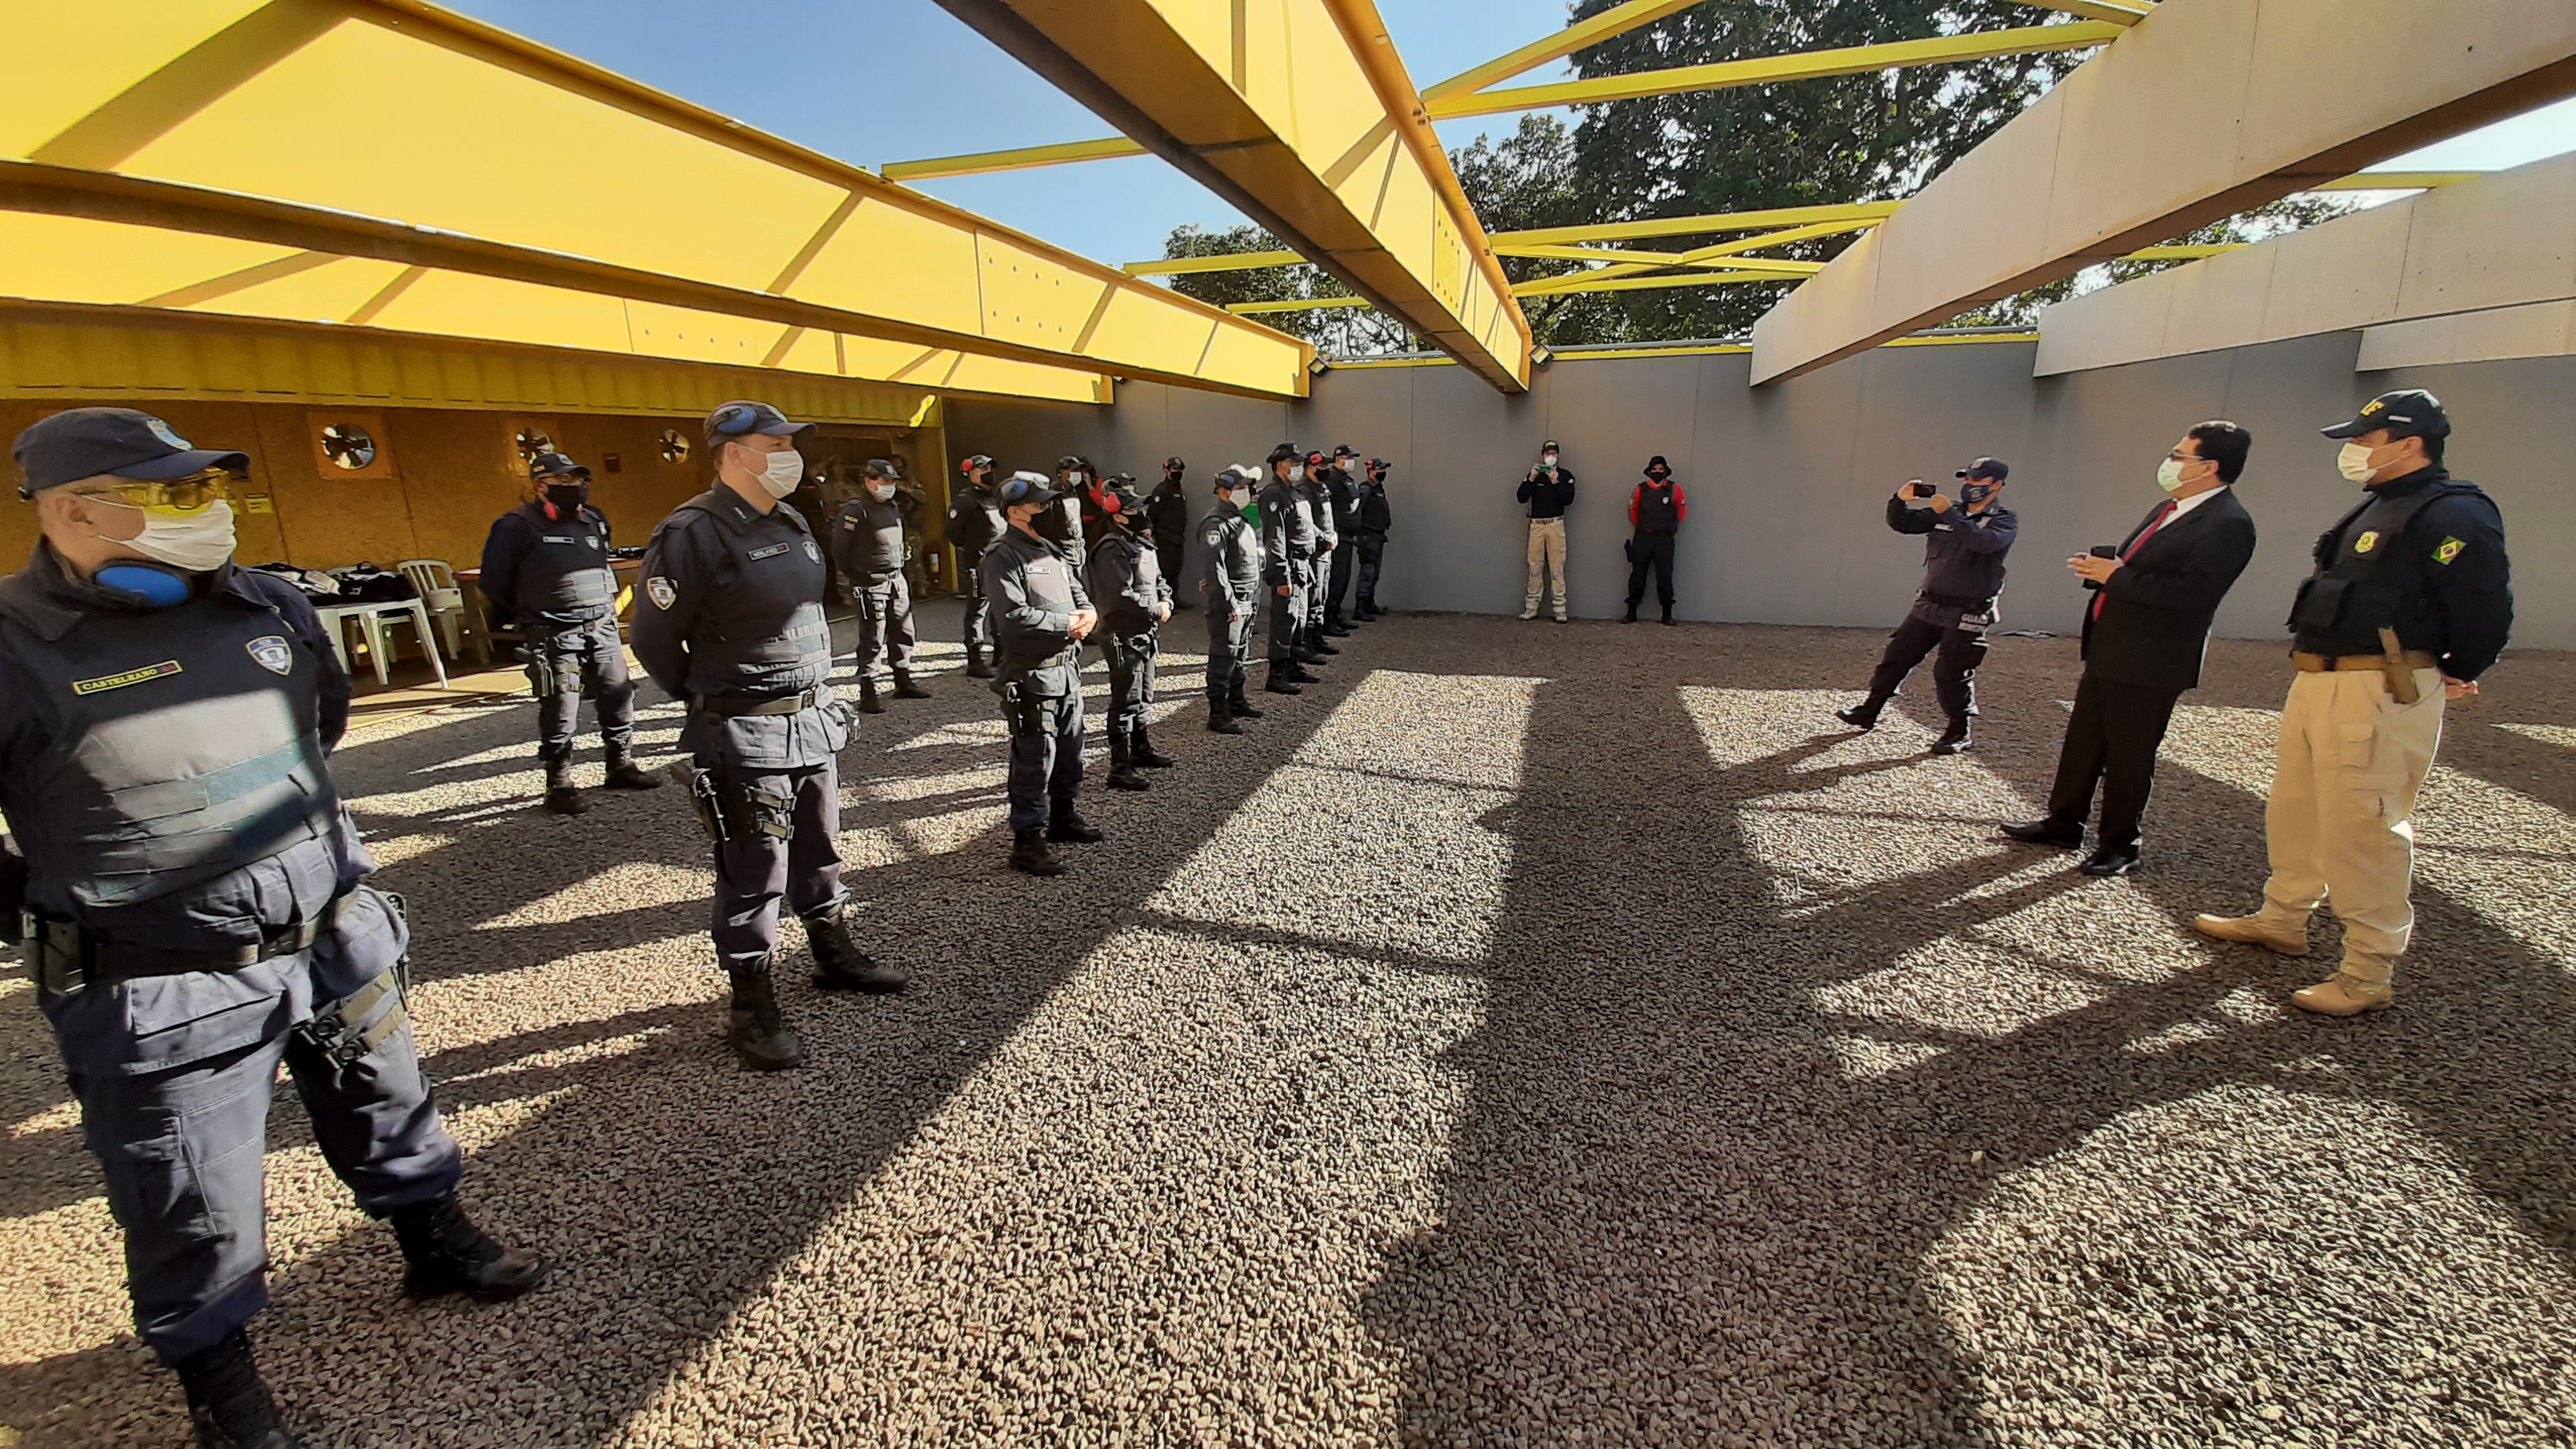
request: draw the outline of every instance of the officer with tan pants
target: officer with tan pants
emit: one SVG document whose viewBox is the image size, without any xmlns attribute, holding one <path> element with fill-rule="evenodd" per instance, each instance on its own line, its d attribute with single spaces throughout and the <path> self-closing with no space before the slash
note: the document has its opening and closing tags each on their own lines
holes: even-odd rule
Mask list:
<svg viewBox="0 0 2576 1449">
<path fill-rule="evenodd" d="M 2411 935 L 2412 809 L 2438 745 L 2446 700 L 2477 692 L 2476 677 L 2495 662 L 2510 633 L 2512 605 L 2501 512 L 2477 486 L 2450 477 L 2442 463 L 2451 422 L 2432 394 L 2411 388 L 2374 397 L 2353 420 L 2321 430 L 2344 443 L 2337 465 L 2346 478 L 2365 485 L 2364 498 L 2318 539 L 2314 574 L 2302 584 L 2291 618 L 2298 671 L 2282 713 L 2275 777 L 2265 812 L 2271 871 L 2260 910 L 2244 917 L 2197 916 L 2203 934 L 2305 956 L 2309 915 L 2329 901 L 2345 928 L 2344 957 L 2336 976 L 2292 994 L 2293 1005 L 2315 1013 L 2349 1017 L 2393 1004 L 2392 972 Z"/>
</svg>

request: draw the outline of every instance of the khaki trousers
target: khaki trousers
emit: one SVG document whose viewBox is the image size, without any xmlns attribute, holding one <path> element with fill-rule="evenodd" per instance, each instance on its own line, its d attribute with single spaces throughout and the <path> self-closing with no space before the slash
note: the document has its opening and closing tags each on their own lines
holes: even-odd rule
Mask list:
<svg viewBox="0 0 2576 1449">
<path fill-rule="evenodd" d="M 2343 971 L 2364 982 L 2387 983 L 2411 935 L 2412 808 L 2438 746 L 2446 702 L 2438 670 L 2415 670 L 2419 702 L 2402 706 L 2392 701 L 2381 673 L 2367 671 L 2300 673 L 2291 687 L 2281 718 L 2275 778 L 2267 801 L 2266 824 L 2271 871 L 2261 915 L 2269 925 L 2302 931 L 2313 909 L 2328 901 L 2346 929 Z"/>
<path fill-rule="evenodd" d="M 1565 572 L 1566 538 L 1563 517 L 1529 520 L 1528 587 L 1523 618 L 1532 617 L 1537 613 L 1551 571 L 1555 582 L 1554 616 L 1561 621 L 1567 617 L 1567 597 Z"/>
</svg>

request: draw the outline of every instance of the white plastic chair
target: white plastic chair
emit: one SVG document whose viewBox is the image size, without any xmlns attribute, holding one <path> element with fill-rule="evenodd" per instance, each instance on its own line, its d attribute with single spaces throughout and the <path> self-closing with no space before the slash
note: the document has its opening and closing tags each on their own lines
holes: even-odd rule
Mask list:
<svg viewBox="0 0 2576 1449">
<path fill-rule="evenodd" d="M 463 595 L 448 561 L 433 559 L 412 559 L 400 562 L 396 567 L 411 583 L 439 628 L 449 659 L 462 663 L 461 627 L 465 614 Z"/>
</svg>

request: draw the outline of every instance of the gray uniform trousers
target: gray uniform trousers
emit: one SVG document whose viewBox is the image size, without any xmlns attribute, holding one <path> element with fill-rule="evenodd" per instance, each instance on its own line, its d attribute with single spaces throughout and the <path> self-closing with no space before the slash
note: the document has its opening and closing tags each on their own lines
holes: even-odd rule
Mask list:
<svg viewBox="0 0 2576 1449">
<path fill-rule="evenodd" d="M 1356 535 L 1354 543 L 1357 561 L 1357 591 L 1360 603 L 1374 607 L 1376 589 L 1381 572 L 1386 538 L 1384 533 L 1364 531 Z"/>
<path fill-rule="evenodd" d="M 993 622 L 991 602 L 985 597 L 979 569 L 971 562 L 964 567 L 965 600 L 963 642 L 969 650 L 993 651 L 996 646 L 996 633 Z"/>
<path fill-rule="evenodd" d="M 379 985 L 407 947 L 407 930 L 381 893 L 360 885 L 336 926 L 308 950 L 237 969 L 105 981 L 43 1002 L 81 1106 L 83 1137 L 104 1168 L 109 1205 L 123 1233 L 137 1331 L 166 1364 L 208 1348 L 242 1326 L 267 1304 L 263 1163 L 271 1096 L 281 1061 L 293 1079 L 326 1162 L 372 1216 L 434 1200 L 457 1186 L 463 1158 L 431 1100 L 398 992 Z M 353 1002 L 362 1004 L 345 1023 L 326 1021 Z"/>
<path fill-rule="evenodd" d="M 1051 696 L 1029 694 L 1014 688 L 1003 697 L 1011 735 L 1008 778 L 1009 828 L 1015 831 L 1046 827 L 1052 807 L 1072 807 L 1083 778 L 1084 699 L 1077 678 L 1070 693 Z"/>
<path fill-rule="evenodd" d="M 1316 552 L 1308 562 L 1308 581 L 1304 594 L 1305 611 L 1304 622 L 1311 629 L 1320 629 L 1325 621 L 1334 555 L 1339 546 L 1337 538 L 1330 548 L 1325 545 L 1325 536 L 1319 534 Z"/>
<path fill-rule="evenodd" d="M 1207 595 L 1208 659 L 1205 690 L 1210 701 L 1227 699 L 1246 690 L 1246 665 L 1260 608 L 1257 596 L 1244 600 L 1231 600 L 1219 592 Z M 1240 617 L 1232 617 L 1233 611 L 1240 609 Z"/>
<path fill-rule="evenodd" d="M 910 673 L 916 641 L 910 590 L 903 575 L 898 573 L 874 584 L 853 584 L 850 591 L 860 613 L 856 661 L 860 679 L 882 679 L 886 670 Z"/>
<path fill-rule="evenodd" d="M 531 635 L 526 646 L 531 656 L 528 672 L 539 703 L 540 758 L 547 761 L 568 759 L 573 751 L 580 704 L 584 697 L 594 699 L 604 745 L 614 754 L 629 750 L 633 731 L 633 686 L 615 616 L 569 628 L 548 636 Z"/>
<path fill-rule="evenodd" d="M 1266 601 L 1269 611 L 1268 634 L 1268 662 L 1274 665 L 1292 664 L 1299 644 L 1298 631 L 1306 619 L 1308 593 L 1312 578 L 1311 561 L 1292 557 L 1288 564 L 1290 593 L 1283 598 L 1273 585 L 1266 587 Z"/>
</svg>

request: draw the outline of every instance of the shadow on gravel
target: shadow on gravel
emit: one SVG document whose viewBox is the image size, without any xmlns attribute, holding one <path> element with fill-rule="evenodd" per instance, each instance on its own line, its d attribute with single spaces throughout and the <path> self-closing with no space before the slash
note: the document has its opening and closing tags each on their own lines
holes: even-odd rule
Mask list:
<svg viewBox="0 0 2576 1449">
<path fill-rule="evenodd" d="M 799 931 L 787 928 L 779 971 L 785 1008 L 812 1056 L 805 1070 L 765 1076 L 741 1072 L 720 1040 L 722 988 L 706 943 L 707 847 L 676 791 L 592 795 L 599 808 L 578 820 L 486 804 L 369 820 L 363 798 L 528 768 L 524 710 L 457 716 L 406 735 L 353 742 L 336 767 L 372 838 L 423 831 L 431 842 L 378 875 L 413 904 L 415 979 L 464 991 L 441 1002 L 490 1001 L 480 980 L 545 967 L 576 953 L 623 953 L 601 969 L 678 972 L 695 1001 L 500 1032 L 459 1028 L 475 1044 L 427 1056 L 444 1109 L 503 1114 L 504 1127 L 470 1162 L 466 1201 L 497 1234 L 547 1250 L 557 1271 L 542 1291 L 501 1307 L 404 1302 L 391 1234 L 364 1220 L 271 1276 L 272 1305 L 253 1327 L 263 1363 L 284 1404 L 315 1445 L 617 1443 L 627 1422 L 880 1170 L 1048 995 L 1229 818 L 1367 673 L 1360 650 L 1237 740 L 1197 732 L 1187 694 L 1166 746 L 1185 758 L 1141 797 L 1105 792 L 1096 753 L 1082 806 L 1111 839 L 1071 850 L 1072 872 L 1048 882 L 1010 872 L 999 818 L 959 849 L 848 872 L 852 895 L 870 904 L 862 939 L 915 973 L 909 992 L 881 1000 L 811 992 Z M 181 1442 L 187 1435 L 176 1385 L 130 1336 L 94 1349 L 0 1369 L 0 1425 L 30 1429 L 29 1446 Z M 1000 764 L 1002 743 L 909 750 L 909 742 L 994 719 L 989 690 L 945 668 L 924 674 L 936 697 L 868 718 L 842 759 L 846 828 L 998 802 L 998 792 L 962 790 L 894 804 L 857 799 L 867 782 Z M 571 922 L 494 925 L 514 913 L 638 865 L 686 874 L 685 899 L 576 911 Z M 96 1169 L 69 1130 L 39 1134 L 45 1168 L 22 1179 L 14 1141 L 7 1189 L 15 1213 L 98 1196 Z M 0 1052 L 50 1054 L 40 1019 L 22 993 L 0 1010 Z M 20 1121 L 61 1098 L 59 1072 L 0 1103 L 0 1121 Z M 270 1147 L 282 1152 L 311 1142 L 300 1107 L 281 1104 Z M 1256 764 L 1219 789 L 1187 763 L 1221 753 Z M 442 771 L 441 761 L 507 747 L 511 763 Z M 639 731 L 670 728 L 668 706 L 642 713 Z M 931 626 L 954 638 L 954 606 Z"/>
<path fill-rule="evenodd" d="M 2045 931 L 2000 929 L 2032 907 L 2055 921 L 2111 906 L 2177 934 L 2196 910 L 2245 910 L 2264 875 L 2261 799 L 2167 763 L 2150 823 L 2150 870 L 2126 883 L 2090 881 L 2038 851 L 1998 846 L 1984 823 L 1954 825 L 1955 858 L 1931 855 L 1865 885 L 1788 892 L 1746 810 L 1870 818 L 1874 810 L 1801 802 L 1923 757 L 1815 766 L 1839 732 L 1718 769 L 1672 683 L 1781 695 L 1783 710 L 1823 715 L 1812 691 L 1849 691 L 1876 644 L 1863 636 L 1784 659 L 1730 655 L 1741 633 L 1694 630 L 1701 647 L 1669 672 L 1549 638 L 1512 656 L 1519 673 L 1540 674 L 1521 795 L 1486 823 L 1514 839 L 1481 1026 L 1444 1059 L 1468 1083 L 1433 1229 L 1391 1256 L 1365 1317 L 1405 1366 L 1399 1430 L 1406 1444 L 1945 1444 L 2147 1442 L 2277 1439 L 2310 1405 L 2278 1423 L 2253 1386 L 2334 1380 L 2350 1396 L 2304 1427 L 2468 1445 L 2532 1423 L 2532 1406 L 2463 1365 L 2435 1397 L 2393 1367 L 2418 1345 L 2364 1330 L 2372 1304 L 2330 1301 L 2321 1341 L 2175 1289 L 2203 1323 L 2159 1323 L 2155 1285 L 2127 1289 L 2121 1240 L 2085 1241 L 2106 1278 L 2073 1297 L 2112 1319 L 2133 1365 L 2195 1403 L 2157 1422 L 2103 1424 L 2072 1400 L 1998 1391 L 1956 1322 L 1958 1285 L 1939 1282 L 1936 1258 L 2026 1170 L 2073 1152 L 2124 1115 L 2223 1089 L 2271 1089 L 2401 1112 L 2448 1150 L 2467 1182 L 2573 1267 L 2576 981 L 2468 907 L 2418 883 L 2421 922 L 2398 1013 L 2356 1023 L 2309 1021 L 2279 1008 L 2283 993 L 2330 970 L 2339 932 L 2320 929 L 2313 963 L 2211 947 L 2196 970 L 2128 976 L 2053 945 Z M 1991 670 L 1981 751 L 1944 769 L 1990 771 L 2030 804 L 2045 796 L 2074 670 L 2062 646 Z M 2001 1029 L 1949 1030 L 1879 1007 L 1909 957 L 1915 990 L 1939 994 L 1945 940 L 2039 965 L 2079 989 Z M 2217 701 L 2277 708 L 2282 681 L 2275 651 L 2227 645 Z M 2286 1225 L 2293 1251 L 2369 1253 L 2380 1235 L 2321 1202 L 2325 1218 Z M 2394 1295 L 2441 1269 L 2439 1250 L 2425 1261 L 2364 1262 Z M 1939 727 L 1927 701 L 1906 701 L 1918 726 Z M 2038 1271 L 2036 1248 L 1996 1271 Z M 1784 719 L 1766 737 L 1797 738 L 1806 726 Z"/>
</svg>

